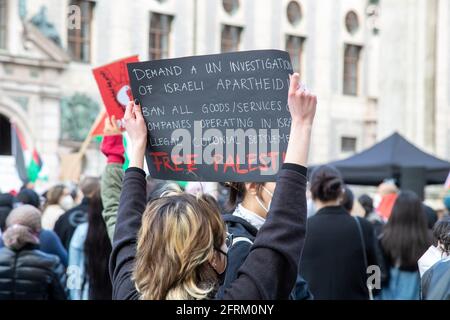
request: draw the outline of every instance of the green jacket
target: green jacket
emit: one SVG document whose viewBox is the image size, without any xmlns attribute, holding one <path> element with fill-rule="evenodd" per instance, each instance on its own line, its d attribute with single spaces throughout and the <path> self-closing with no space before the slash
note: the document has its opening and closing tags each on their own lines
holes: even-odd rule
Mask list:
<svg viewBox="0 0 450 320">
<path fill-rule="evenodd" d="M 104 209 L 103 210 L 102 214 L 107 227 L 108 234 L 111 241 L 112 242 L 117 219 L 117 215 L 119 204 L 120 195 L 121 193 L 124 175 L 124 171 L 121 164 L 113 163 L 107 165 L 103 174 L 101 178 L 101 196 Z"/>
</svg>

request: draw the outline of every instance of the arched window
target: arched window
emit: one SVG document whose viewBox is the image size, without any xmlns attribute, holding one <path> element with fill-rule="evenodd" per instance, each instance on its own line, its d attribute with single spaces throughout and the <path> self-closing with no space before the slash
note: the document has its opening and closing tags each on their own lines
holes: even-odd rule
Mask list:
<svg viewBox="0 0 450 320">
<path fill-rule="evenodd" d="M 359 19 L 357 14 L 353 11 L 349 11 L 346 15 L 345 20 L 345 25 L 348 32 L 353 35 L 354 34 L 358 31 L 359 27 Z"/>
<path fill-rule="evenodd" d="M 1 114 L 0 115 L 0 142 L 1 140 L 0 147 L 0 156 L 10 156 L 12 155 L 11 142 L 11 125 L 8 118 Z"/>
<path fill-rule="evenodd" d="M 351 45 L 346 44 L 344 52 L 344 63 L 343 86 L 343 91 L 344 95 L 348 95 L 357 96 L 358 94 L 359 71 L 360 55 L 362 48 L 361 46 Z"/>
<path fill-rule="evenodd" d="M 306 38 L 291 35 L 287 35 L 286 38 L 286 50 L 290 55 L 291 60 L 293 69 L 295 72 L 302 73 L 302 68 L 301 61 L 302 63 L 303 46 L 305 39 Z"/>
<path fill-rule="evenodd" d="M 240 50 L 239 49 L 241 38 L 242 28 L 240 27 L 233 26 L 227 25 L 223 25 L 222 27 L 221 42 L 221 51 L 222 53 L 233 52 Z"/>
<path fill-rule="evenodd" d="M 300 4 L 296 1 L 292 1 L 288 4 L 287 9 L 287 18 L 290 24 L 294 26 L 298 25 L 300 22 L 302 18 L 302 10 Z"/>
<path fill-rule="evenodd" d="M 169 58 L 170 50 L 170 38 L 171 26 L 173 18 L 172 16 L 156 13 L 151 13 L 150 24 L 149 47 L 149 60 L 156 60 Z"/>
<path fill-rule="evenodd" d="M 231 15 L 235 13 L 239 8 L 240 4 L 239 0 L 223 0 L 222 3 L 224 9 L 227 13 Z"/>
</svg>

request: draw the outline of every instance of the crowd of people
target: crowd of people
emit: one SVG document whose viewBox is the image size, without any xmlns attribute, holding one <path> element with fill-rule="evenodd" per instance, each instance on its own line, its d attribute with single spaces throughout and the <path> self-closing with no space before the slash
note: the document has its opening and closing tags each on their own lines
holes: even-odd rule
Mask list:
<svg viewBox="0 0 450 320">
<path fill-rule="evenodd" d="M 182 188 L 179 183 L 152 179 L 144 171 L 144 157 L 147 141 L 147 130 L 138 100 L 129 104 L 123 121 L 132 143 L 129 168 L 124 172 L 124 149 L 121 130 L 117 126 L 115 119 L 106 119 L 104 137 L 101 149 L 108 161 L 101 178 L 85 177 L 76 188 L 62 184 L 55 185 L 40 196 L 29 185 L 16 194 L 0 194 L 0 300 L 30 300 L 187 299 L 252 299 L 333 300 L 450 299 L 450 194 L 444 199 L 448 212 L 440 217 L 411 191 L 397 189 L 393 183 L 383 183 L 374 198 L 364 194 L 356 198 L 337 169 L 331 166 L 319 166 L 308 172 L 306 167 L 317 98 L 300 85 L 299 74 L 293 74 L 288 100 L 292 121 L 290 138 L 284 163 L 275 182 L 227 182 L 208 189 L 204 184 Z M 364 211 L 362 216 L 353 215 L 356 206 Z"/>
</svg>

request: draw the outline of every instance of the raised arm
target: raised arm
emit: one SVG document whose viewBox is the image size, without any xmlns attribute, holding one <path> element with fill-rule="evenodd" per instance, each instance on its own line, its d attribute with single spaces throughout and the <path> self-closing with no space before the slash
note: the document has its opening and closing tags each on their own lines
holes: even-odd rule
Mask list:
<svg viewBox="0 0 450 320">
<path fill-rule="evenodd" d="M 115 231 L 113 241 L 113 246 L 110 261 L 110 272 L 113 288 L 113 299 L 127 300 L 132 299 L 138 299 L 138 294 L 131 279 L 134 265 L 136 250 L 137 234 L 141 225 L 141 218 L 146 206 L 146 187 L 145 172 L 142 170 L 144 154 L 146 145 L 147 129 L 139 107 L 130 102 L 127 108 L 124 119 L 126 128 L 130 136 L 132 143 L 132 151 L 130 163 L 130 168 L 126 171 L 119 203 L 118 213 Z"/>
<path fill-rule="evenodd" d="M 116 123 L 114 116 L 110 120 L 108 117 L 105 121 L 104 138 L 102 142 L 101 150 L 107 158 L 107 164 L 101 178 L 101 195 L 103 206 L 103 210 L 102 214 L 105 221 L 110 239 L 112 242 L 117 218 L 117 213 L 119 204 L 119 200 L 123 182 L 124 172 L 122 167 L 124 162 L 124 151 L 123 138 L 121 132 Z"/>
<path fill-rule="evenodd" d="M 285 159 L 285 163 L 295 164 L 306 167 L 308 158 L 311 136 L 312 127 L 316 111 L 317 97 L 306 90 L 300 88 L 300 75 L 296 73 L 291 77 L 291 81 L 288 96 L 288 103 L 292 121 L 290 135 L 290 139 Z"/>
<path fill-rule="evenodd" d="M 306 167 L 312 127 L 316 109 L 317 100 L 315 96 L 299 88 L 300 81 L 298 74 L 294 74 L 291 79 L 291 84 L 289 92 L 289 106 L 292 118 L 291 133 L 285 163 L 279 173 L 271 207 L 266 222 L 259 231 L 250 253 L 238 273 L 238 277 L 224 293 L 223 299 L 250 299 L 254 300 L 267 299 L 288 299 L 296 281 L 298 267 L 303 248 L 306 230 Z"/>
</svg>

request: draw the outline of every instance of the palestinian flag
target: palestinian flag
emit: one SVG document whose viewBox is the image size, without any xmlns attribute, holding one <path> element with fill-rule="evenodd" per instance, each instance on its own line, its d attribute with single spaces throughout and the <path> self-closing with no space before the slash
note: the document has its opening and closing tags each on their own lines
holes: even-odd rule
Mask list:
<svg viewBox="0 0 450 320">
<path fill-rule="evenodd" d="M 34 147 L 30 148 L 26 143 L 25 139 L 19 128 L 13 123 L 11 126 L 12 151 L 16 161 L 16 166 L 19 176 L 23 183 L 36 181 L 42 168 L 42 161 L 37 151 Z"/>
</svg>

